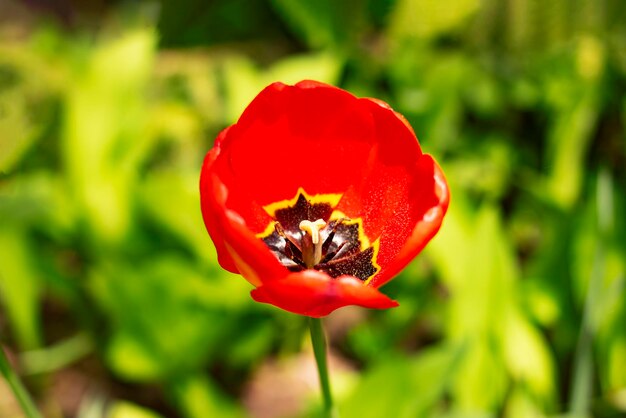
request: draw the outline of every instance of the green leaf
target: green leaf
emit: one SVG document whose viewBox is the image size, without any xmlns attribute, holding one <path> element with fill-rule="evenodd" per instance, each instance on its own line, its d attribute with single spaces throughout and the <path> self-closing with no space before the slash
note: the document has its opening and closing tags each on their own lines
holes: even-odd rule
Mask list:
<svg viewBox="0 0 626 418">
<path fill-rule="evenodd" d="M 54 73 L 54 66 L 47 61 L 42 60 L 28 48 L 3 38 L 0 44 L 0 173 L 11 173 L 21 163 L 23 158 L 52 122 L 56 104 L 51 100 L 52 94 L 55 90 L 51 75 Z"/>
<path fill-rule="evenodd" d="M 203 222 L 200 209 L 198 185 L 199 172 L 182 173 L 178 171 L 152 172 L 145 180 L 139 192 L 140 203 L 144 213 L 154 219 L 159 226 L 170 231 L 189 246 L 203 262 L 212 267 L 217 264 L 217 258 L 214 246 L 210 239 Z"/>
<path fill-rule="evenodd" d="M 475 214 L 465 205 L 461 194 L 456 194 L 456 204 L 451 207 L 439 235 L 429 246 L 429 251 L 442 274 L 442 278 L 453 296 L 450 302 L 450 313 L 448 331 L 450 337 L 462 340 L 469 337 L 491 332 L 496 329 L 507 306 L 515 302 L 512 291 L 514 282 L 517 278 L 518 273 L 514 255 L 503 233 L 499 212 L 493 206 L 485 205 Z"/>
<path fill-rule="evenodd" d="M 125 401 L 116 401 L 113 405 L 109 407 L 108 412 L 105 418 L 160 418 L 161 416 L 152 411 L 147 409 Z"/>
<path fill-rule="evenodd" d="M 132 265 L 120 263 L 98 265 L 90 275 L 90 289 L 92 296 L 104 311 L 111 323 L 113 334 L 106 348 L 107 361 L 112 370 L 125 379 L 135 381 L 150 381 L 189 371 L 206 364 L 212 357 L 222 353 L 232 332 L 238 321 L 237 308 L 249 302 L 247 281 L 221 276 L 206 277 L 183 259 L 162 252 L 158 258 L 144 261 L 137 261 Z"/>
<path fill-rule="evenodd" d="M 626 387 L 626 373 L 624 372 L 626 369 L 626 332 L 620 332 L 616 329 L 615 335 L 612 336 L 606 355 L 606 365 L 607 373 L 605 385 L 608 391 L 614 388 L 622 388 Z M 622 316 L 626 318 L 626 314 Z M 625 322 L 621 322 L 622 325 Z"/>
<path fill-rule="evenodd" d="M 507 368 L 515 381 L 522 384 L 536 399 L 541 400 L 544 406 L 550 404 L 555 395 L 555 366 L 549 349 L 541 333 L 525 318 L 515 309 L 511 309 L 503 326 L 501 339 Z"/>
<path fill-rule="evenodd" d="M 508 418 L 545 418 L 544 409 L 541 404 L 538 404 L 534 397 L 529 394 L 522 386 L 516 386 L 507 399 L 505 416 Z"/>
<path fill-rule="evenodd" d="M 478 411 L 485 413 L 495 410 L 501 405 L 505 398 L 508 380 L 503 361 L 497 347 L 490 343 L 490 335 L 475 335 L 473 341 L 468 341 L 466 350 L 462 359 L 459 360 L 459 365 L 454 374 L 454 383 L 450 393 L 454 401 L 454 407 L 464 413 Z"/>
<path fill-rule="evenodd" d="M 578 44 L 577 57 L 571 57 L 554 65 L 555 69 L 548 72 L 544 87 L 552 112 L 548 136 L 549 171 L 546 192 L 553 201 L 563 208 L 570 208 L 578 199 L 583 180 L 586 155 L 591 144 L 600 112 L 600 90 L 606 57 L 604 46 L 598 39 L 591 37 L 582 37 Z M 574 58 L 578 60 L 578 69 L 573 62 Z"/>
<path fill-rule="evenodd" d="M 391 17 L 388 30 L 390 38 L 397 40 L 408 38 L 414 38 L 427 40 L 457 29 L 473 14 L 478 10 L 480 3 L 476 0 L 457 0 L 442 2 L 435 0 L 398 0 Z"/>
<path fill-rule="evenodd" d="M 452 206 L 439 236 L 432 243 L 429 250 L 442 274 L 442 278 L 452 295 L 449 305 L 448 337 L 460 341 L 468 341 L 469 347 L 456 375 L 453 395 L 461 411 L 481 410 L 488 411 L 498 407 L 504 401 L 510 374 L 514 382 L 527 386 L 533 395 L 548 405 L 555 395 L 554 384 L 554 366 L 550 353 L 542 336 L 521 313 L 520 302 L 515 289 L 520 274 L 513 249 L 505 234 L 498 210 L 486 203 L 475 212 L 470 210 L 461 194 L 457 193 L 455 197 L 456 205 Z"/>
<path fill-rule="evenodd" d="M 143 96 L 150 76 L 155 45 L 155 34 L 148 30 L 127 33 L 118 39 L 100 45 L 88 55 L 81 71 L 77 71 L 67 94 L 66 103 L 63 155 L 66 164 L 73 193 L 85 216 L 94 238 L 104 243 L 118 243 L 128 233 L 132 220 L 132 195 L 138 173 L 138 166 L 145 158 L 153 143 L 153 138 L 145 134 L 146 108 Z"/>
<path fill-rule="evenodd" d="M 34 252 L 30 247 L 25 231 L 13 228 L 8 225 L 2 225 L 0 232 L 0 254 L 2 254 L 2 262 L 0 262 L 0 296 L 20 345 L 25 349 L 38 347 L 41 343 L 41 327 L 39 313 L 39 301 L 41 290 L 41 282 L 35 266 Z"/>
<path fill-rule="evenodd" d="M 31 123 L 26 107 L 26 99 L 22 92 L 15 91 L 10 93 L 0 92 L 0 172 L 10 172 L 32 145 L 36 136 L 40 129 L 36 124 Z"/>
<path fill-rule="evenodd" d="M 134 332 L 121 329 L 117 331 L 108 344 L 106 355 L 106 360 L 110 368 L 118 374 L 128 380 L 140 382 L 143 381 L 154 381 L 163 377 L 167 372 L 167 367 L 162 364 L 163 358 L 156 350 L 151 348 L 150 342 L 146 341 Z"/>
<path fill-rule="evenodd" d="M 244 418 L 244 413 L 238 407 L 230 402 L 227 398 L 215 385 L 211 380 L 204 376 L 200 375 L 195 375 L 178 379 L 169 385 L 175 401 L 183 412 L 186 418 L 204 418 L 209 417 L 232 418 Z"/>
<path fill-rule="evenodd" d="M 325 48 L 340 47 L 356 35 L 363 24 L 365 5 L 363 0 L 346 0 L 339 2 L 331 0 L 272 0 L 271 4 L 278 13 L 282 15 L 286 24 L 312 48 Z"/>
</svg>

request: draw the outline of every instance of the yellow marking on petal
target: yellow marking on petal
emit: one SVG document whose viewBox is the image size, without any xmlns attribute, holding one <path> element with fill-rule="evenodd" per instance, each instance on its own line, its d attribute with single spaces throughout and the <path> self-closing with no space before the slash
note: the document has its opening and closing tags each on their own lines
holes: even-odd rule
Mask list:
<svg viewBox="0 0 626 418">
<path fill-rule="evenodd" d="M 350 218 L 342 212 L 338 210 L 334 210 L 331 215 L 330 218 L 330 220 L 336 220 L 344 218 Z"/>
<path fill-rule="evenodd" d="M 293 198 L 275 202 L 262 207 L 271 217 L 275 217 L 276 211 L 282 209 L 295 206 L 300 194 L 312 204 L 327 203 L 333 208 L 337 206 L 343 194 L 324 194 L 310 195 L 301 187 L 300 187 Z"/>
<path fill-rule="evenodd" d="M 257 237 L 262 239 L 265 238 L 269 236 L 275 231 L 275 226 L 276 228 L 277 221 L 273 221 L 269 222 L 264 231 L 263 231 L 254 235 Z"/>
<path fill-rule="evenodd" d="M 369 277 L 368 279 L 363 282 L 363 285 L 368 285 L 375 276 L 380 272 L 381 268 L 379 264 L 377 262 L 377 257 L 379 252 L 380 242 L 380 238 L 377 238 L 372 245 L 373 249 L 372 264 L 376 269 L 376 272 Z"/>
</svg>

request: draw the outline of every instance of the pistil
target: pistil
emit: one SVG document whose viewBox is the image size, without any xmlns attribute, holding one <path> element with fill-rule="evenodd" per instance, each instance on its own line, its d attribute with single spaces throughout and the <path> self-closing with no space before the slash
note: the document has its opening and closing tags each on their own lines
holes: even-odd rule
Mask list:
<svg viewBox="0 0 626 418">
<path fill-rule="evenodd" d="M 319 263 L 322 257 L 322 246 L 323 242 L 320 238 L 320 230 L 324 228 L 327 224 L 323 219 L 317 219 L 316 221 L 312 222 L 308 220 L 302 220 L 298 227 L 303 231 L 303 236 L 301 241 L 302 249 L 302 258 L 307 268 L 312 268 Z"/>
</svg>

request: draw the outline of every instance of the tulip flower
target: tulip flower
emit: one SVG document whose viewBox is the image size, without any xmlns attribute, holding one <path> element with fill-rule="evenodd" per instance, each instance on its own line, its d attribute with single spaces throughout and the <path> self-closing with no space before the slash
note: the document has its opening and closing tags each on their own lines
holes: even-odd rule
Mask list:
<svg viewBox="0 0 626 418">
<path fill-rule="evenodd" d="M 217 250 L 219 263 L 225 270 L 240 274 L 254 286 L 251 295 L 257 301 L 271 304 L 291 312 L 312 317 L 322 317 L 343 306 L 352 305 L 382 309 L 398 305 L 378 289 L 399 273 L 424 247 L 439 229 L 448 206 L 449 194 L 445 177 L 432 157 L 423 153 L 414 132 L 405 119 L 380 100 L 356 97 L 341 89 L 314 81 L 303 81 L 293 86 L 277 83 L 269 85 L 251 102 L 237 122 L 220 133 L 204 161 L 200 182 L 201 205 L 204 222 Z"/>
</svg>

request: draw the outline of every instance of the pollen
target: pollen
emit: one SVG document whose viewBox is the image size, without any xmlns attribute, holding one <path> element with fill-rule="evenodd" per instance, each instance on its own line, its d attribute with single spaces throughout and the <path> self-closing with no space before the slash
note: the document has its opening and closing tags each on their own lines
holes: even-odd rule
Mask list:
<svg viewBox="0 0 626 418">
<path fill-rule="evenodd" d="M 318 219 L 313 222 L 306 220 L 301 221 L 299 225 L 300 230 L 311 235 L 311 239 L 313 244 L 317 245 L 319 242 L 320 233 L 319 233 L 321 229 L 325 227 L 328 224 L 322 219 Z"/>
</svg>

